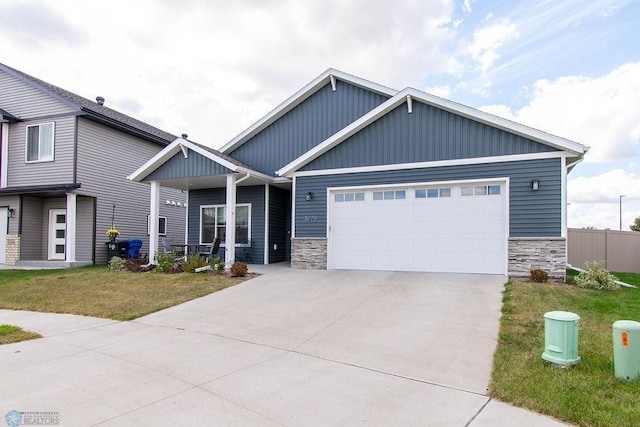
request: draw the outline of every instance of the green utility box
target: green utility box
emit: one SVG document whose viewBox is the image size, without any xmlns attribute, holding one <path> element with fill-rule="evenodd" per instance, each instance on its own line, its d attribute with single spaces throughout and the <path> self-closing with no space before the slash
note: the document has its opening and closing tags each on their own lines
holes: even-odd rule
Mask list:
<svg viewBox="0 0 640 427">
<path fill-rule="evenodd" d="M 621 320 L 613 323 L 613 345 L 614 365 L 615 377 L 629 381 L 640 378 L 640 322 L 625 320 Z"/>
<path fill-rule="evenodd" d="M 582 359 L 578 355 L 578 325 L 580 317 L 575 313 L 560 311 L 552 311 L 544 314 L 545 322 L 545 349 L 542 355 L 542 359 L 560 365 L 573 365 L 578 363 Z"/>
</svg>

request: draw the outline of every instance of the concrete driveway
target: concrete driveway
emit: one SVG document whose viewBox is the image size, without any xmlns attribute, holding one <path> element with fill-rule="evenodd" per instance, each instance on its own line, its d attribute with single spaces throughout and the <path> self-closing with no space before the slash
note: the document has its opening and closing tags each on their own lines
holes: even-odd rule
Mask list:
<svg viewBox="0 0 640 427">
<path fill-rule="evenodd" d="M 26 412 L 54 412 L 62 425 L 284 425 L 288 426 L 407 425 L 433 426 L 560 425 L 554 421 L 489 399 L 486 394 L 497 337 L 504 277 L 414 273 L 293 270 L 285 266 L 261 267 L 266 274 L 240 285 L 127 323 L 85 317 L 0 310 L 0 324 L 10 323 L 43 333 L 45 339 L 0 346 L 0 416 L 11 410 Z"/>
</svg>

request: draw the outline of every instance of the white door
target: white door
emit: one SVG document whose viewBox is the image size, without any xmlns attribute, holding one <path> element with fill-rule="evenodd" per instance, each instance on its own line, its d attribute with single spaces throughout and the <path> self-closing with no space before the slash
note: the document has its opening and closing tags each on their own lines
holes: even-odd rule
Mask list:
<svg viewBox="0 0 640 427">
<path fill-rule="evenodd" d="M 331 192 L 328 209 L 330 221 L 328 246 L 329 268 L 406 271 L 506 274 L 507 226 L 506 183 L 502 181 L 448 185 L 410 185 L 399 187 L 378 189 L 374 188 Z"/>
<path fill-rule="evenodd" d="M 48 256 L 49 260 L 65 260 L 66 238 L 66 209 L 51 209 L 49 211 Z"/>
<path fill-rule="evenodd" d="M 5 208 L 0 208 L 0 264 L 5 264 L 6 260 L 6 240 L 8 224 L 8 208 L 4 207 Z"/>
</svg>

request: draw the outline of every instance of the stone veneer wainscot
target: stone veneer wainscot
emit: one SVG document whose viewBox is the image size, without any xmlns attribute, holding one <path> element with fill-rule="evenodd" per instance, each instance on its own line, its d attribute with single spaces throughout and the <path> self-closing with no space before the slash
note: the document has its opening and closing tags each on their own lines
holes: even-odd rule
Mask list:
<svg viewBox="0 0 640 427">
<path fill-rule="evenodd" d="M 291 265 L 293 268 L 306 269 L 327 269 L 327 238 L 291 238 Z"/>
<path fill-rule="evenodd" d="M 547 272 L 552 279 L 566 281 L 566 238 L 562 237 L 516 237 L 514 238 L 509 238 L 508 249 L 508 275 L 511 277 L 529 277 L 531 269 L 541 269 Z"/>
<path fill-rule="evenodd" d="M 18 260 L 20 260 L 20 235 L 6 235 L 6 247 L 5 264 L 11 266 L 15 265 Z"/>
</svg>

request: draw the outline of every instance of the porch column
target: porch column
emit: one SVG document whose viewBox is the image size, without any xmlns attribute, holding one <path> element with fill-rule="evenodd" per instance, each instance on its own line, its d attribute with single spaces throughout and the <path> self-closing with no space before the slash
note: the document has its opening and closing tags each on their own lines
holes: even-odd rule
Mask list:
<svg viewBox="0 0 640 427">
<path fill-rule="evenodd" d="M 77 201 L 77 195 L 74 193 L 66 193 L 66 238 L 65 261 L 71 263 L 76 261 L 76 245 Z"/>
<path fill-rule="evenodd" d="M 236 174 L 229 174 L 226 178 L 226 227 L 225 250 L 225 264 L 228 269 L 233 264 L 235 257 L 235 233 L 236 189 Z"/>
<path fill-rule="evenodd" d="M 158 243 L 159 211 L 160 185 L 158 181 L 151 181 L 150 200 L 150 219 L 149 252 L 149 263 L 153 263 L 158 253 Z"/>
</svg>

